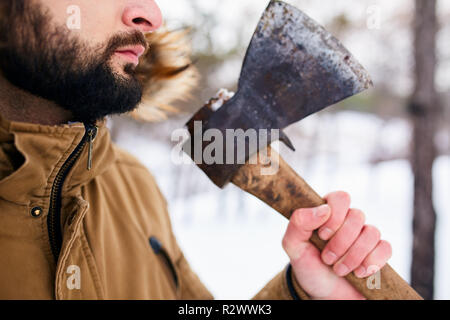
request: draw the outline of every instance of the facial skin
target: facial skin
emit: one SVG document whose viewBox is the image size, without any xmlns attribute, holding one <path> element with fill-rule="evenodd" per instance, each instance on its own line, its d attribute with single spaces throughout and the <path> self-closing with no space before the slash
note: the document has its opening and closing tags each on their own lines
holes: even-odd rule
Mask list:
<svg viewBox="0 0 450 320">
<path fill-rule="evenodd" d="M 4 76 L 11 84 L 27 93 L 55 104 L 71 114 L 70 121 L 94 122 L 108 115 L 125 113 L 134 109 L 139 103 L 142 97 L 142 87 L 135 75 L 134 71 L 138 63 L 138 59 L 148 47 L 144 34 L 158 29 L 162 23 L 161 12 L 153 0 L 129 1 L 97 1 L 83 0 L 77 1 L 55 0 L 14 0 L 9 22 L 6 27 L 7 45 L 1 52 L 0 66 Z M 81 20 L 80 29 L 69 29 L 67 24 L 70 14 L 66 11 L 73 5 L 79 6 Z"/>
<path fill-rule="evenodd" d="M 86 42 L 92 48 L 98 48 L 100 53 L 105 48 L 104 44 L 116 35 L 128 33 L 131 34 L 137 31 L 143 34 L 157 30 L 161 25 L 163 20 L 161 12 L 154 0 L 119 0 L 109 1 L 75 0 L 37 0 L 47 9 L 53 18 L 52 23 L 59 26 L 65 26 L 70 15 L 66 12 L 68 7 L 74 5 L 78 6 L 81 11 L 81 28 L 71 30 L 79 39 Z M 115 54 L 111 59 L 110 63 L 114 71 L 119 73 L 124 74 L 124 66 L 132 61 L 121 54 Z"/>
</svg>

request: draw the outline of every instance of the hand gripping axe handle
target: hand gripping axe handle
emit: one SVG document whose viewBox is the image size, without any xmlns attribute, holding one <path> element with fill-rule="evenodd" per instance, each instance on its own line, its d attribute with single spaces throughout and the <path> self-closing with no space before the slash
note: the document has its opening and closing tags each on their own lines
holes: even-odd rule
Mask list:
<svg viewBox="0 0 450 320">
<path fill-rule="evenodd" d="M 217 110 L 212 110 L 212 101 L 197 112 L 187 124 L 191 136 L 184 146 L 184 150 L 218 187 L 222 188 L 230 181 L 242 189 L 259 198 L 288 219 L 296 209 L 320 206 L 326 203 L 295 171 L 271 150 L 270 143 L 278 139 L 294 150 L 293 145 L 282 129 L 342 100 L 357 94 L 371 87 L 372 83 L 368 74 L 347 49 L 334 37 L 316 22 L 294 7 L 281 1 L 271 1 L 260 20 L 245 57 L 236 94 Z M 388 264 L 381 270 L 381 287 L 372 289 L 366 280 L 350 274 L 345 278 L 368 299 L 422 299 Z M 229 132 L 257 132 L 258 144 L 251 143 L 245 134 L 233 136 L 230 143 Z M 326 244 L 315 232 L 310 241 L 321 251 Z M 276 174 L 262 174 L 270 162 L 277 161 L 276 166 L 280 168 Z M 203 161 L 204 155 L 209 152 L 214 161 Z M 209 139 L 204 139 L 204 133 L 209 132 Z"/>
<path fill-rule="evenodd" d="M 259 153 L 258 165 L 251 164 L 247 164 L 241 167 L 231 181 L 234 184 L 243 190 L 259 198 L 284 216 L 289 220 L 293 211 L 298 208 L 308 208 L 320 206 L 326 203 L 282 158 L 274 155 L 275 151 L 268 147 L 268 151 Z M 373 300 L 420 300 L 422 299 L 413 288 L 396 273 L 389 264 L 380 270 L 380 287 L 369 285 L 373 280 L 357 278 L 352 272 L 345 277 L 356 289 L 368 299 Z M 279 172 L 275 175 L 261 175 L 261 170 L 266 169 L 267 164 L 278 160 Z M 327 243 L 327 242 L 321 239 L 315 230 L 310 240 L 321 252 Z"/>
</svg>

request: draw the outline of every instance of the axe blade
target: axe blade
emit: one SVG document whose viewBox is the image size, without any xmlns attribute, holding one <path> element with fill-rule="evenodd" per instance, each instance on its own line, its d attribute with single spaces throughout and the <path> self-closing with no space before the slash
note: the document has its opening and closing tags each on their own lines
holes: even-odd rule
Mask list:
<svg viewBox="0 0 450 320">
<path fill-rule="evenodd" d="M 373 85 L 368 73 L 345 47 L 333 36 L 320 25 L 298 9 L 286 3 L 279 1 L 271 1 L 260 21 L 247 52 L 240 77 L 238 89 L 248 97 L 248 103 L 244 107 L 244 112 L 254 112 L 255 108 L 271 123 L 270 128 L 282 129 L 310 115 L 367 89 Z"/>
<path fill-rule="evenodd" d="M 321 26 L 298 9 L 281 1 L 271 1 L 259 22 L 245 56 L 236 94 L 218 110 L 213 112 L 205 105 L 187 124 L 192 137 L 186 144 L 185 150 L 191 157 L 196 135 L 193 130 L 195 121 L 202 121 L 202 130 L 216 129 L 222 132 L 224 137 L 227 129 L 268 129 L 282 129 L 308 116 L 340 101 L 363 91 L 373 86 L 369 75 L 353 56 L 340 42 Z M 240 167 L 240 164 L 209 164 L 197 164 L 217 186 L 222 187 L 231 179 Z M 240 158 L 249 159 L 257 150 L 250 150 Z M 289 139 L 280 130 L 280 139 L 290 145 Z"/>
</svg>

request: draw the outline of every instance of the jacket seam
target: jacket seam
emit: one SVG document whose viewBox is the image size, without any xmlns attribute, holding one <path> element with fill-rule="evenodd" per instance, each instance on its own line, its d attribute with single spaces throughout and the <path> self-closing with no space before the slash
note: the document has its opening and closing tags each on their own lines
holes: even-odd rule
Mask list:
<svg viewBox="0 0 450 320">
<path fill-rule="evenodd" d="M 101 299 L 105 299 L 105 289 L 103 288 L 99 273 L 97 264 L 96 264 L 92 249 L 86 236 L 84 223 L 82 223 L 82 227 L 80 229 L 80 237 L 82 244 L 83 251 L 88 250 L 85 253 L 87 262 L 91 270 L 91 274 L 95 283 L 94 285 L 97 296 Z"/>
<path fill-rule="evenodd" d="M 68 255 L 68 254 L 72 248 L 75 242 L 76 237 L 72 237 L 74 238 L 70 239 L 63 256 L 60 257 L 60 265 L 61 265 L 60 269 L 64 272 L 64 267 L 67 261 Z M 61 271 L 59 274 L 58 271 L 58 267 L 56 271 L 57 272 L 56 277 L 56 283 L 55 294 L 56 298 L 59 295 L 64 301 L 64 296 L 63 291 L 60 285 L 62 281 L 63 280 L 59 281 L 59 278 L 62 278 Z"/>
<path fill-rule="evenodd" d="M 134 169 L 140 169 L 146 171 L 148 171 L 148 168 L 144 166 L 139 162 L 129 162 L 121 160 L 117 160 L 116 163 L 117 166 L 123 166 L 130 167 Z"/>
<path fill-rule="evenodd" d="M 73 225 L 74 230 L 74 234 L 75 236 L 69 239 L 65 249 L 62 256 L 60 256 L 59 261 L 60 268 L 58 268 L 58 260 L 56 263 L 56 277 L 55 296 L 56 298 L 59 294 L 63 300 L 64 299 L 63 295 L 63 291 L 60 285 L 62 280 L 60 281 L 59 281 L 62 276 L 61 272 L 59 273 L 58 274 L 58 269 L 60 269 L 60 271 L 64 272 L 64 267 L 61 267 L 66 265 L 68 257 L 69 257 L 69 253 L 73 247 L 76 240 L 76 238 L 80 236 L 79 233 L 81 228 L 80 224 L 82 223 L 81 218 L 80 219 L 80 220 L 76 222 L 74 226 Z M 77 232 L 77 228 L 78 230 L 79 232 Z"/>
</svg>

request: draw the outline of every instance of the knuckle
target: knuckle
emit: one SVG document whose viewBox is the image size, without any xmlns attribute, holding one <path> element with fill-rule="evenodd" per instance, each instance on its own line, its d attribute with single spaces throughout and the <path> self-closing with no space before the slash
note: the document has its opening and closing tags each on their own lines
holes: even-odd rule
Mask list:
<svg viewBox="0 0 450 320">
<path fill-rule="evenodd" d="M 364 224 L 365 220 L 365 214 L 359 209 L 350 209 L 348 213 L 348 219 L 355 222 L 359 224 Z"/>
<path fill-rule="evenodd" d="M 383 240 L 381 241 L 380 241 L 379 245 L 382 250 L 386 252 L 387 259 L 390 259 L 392 256 L 392 247 L 390 243 L 384 240 Z"/>
<path fill-rule="evenodd" d="M 355 254 L 349 254 L 343 259 L 342 263 L 343 263 L 348 267 L 351 269 L 353 269 L 357 267 L 361 262 L 361 260 L 362 260 L 358 254 L 354 253 Z"/>
<path fill-rule="evenodd" d="M 347 202 L 345 203 L 350 203 L 351 201 L 351 197 L 349 193 L 342 191 L 337 191 L 336 193 L 336 197 L 343 201 Z"/>
<path fill-rule="evenodd" d="M 325 197 L 327 200 L 331 202 L 338 201 L 346 203 L 348 205 L 350 204 L 351 200 L 350 194 L 346 192 L 342 191 L 337 191 L 329 194 Z"/>
<path fill-rule="evenodd" d="M 307 215 L 311 210 L 311 209 L 300 208 L 295 211 L 294 210 L 293 218 L 294 216 L 294 221 L 300 222 L 303 216 Z"/>
<path fill-rule="evenodd" d="M 381 233 L 379 230 L 379 229 L 372 225 L 367 225 L 364 227 L 364 231 L 369 235 L 369 239 L 378 243 L 380 241 L 381 237 Z"/>
<path fill-rule="evenodd" d="M 301 217 L 303 213 L 302 212 L 303 209 L 299 209 L 295 210 L 291 217 L 290 222 L 292 224 L 296 226 L 302 225 L 301 224 Z"/>
<path fill-rule="evenodd" d="M 314 213 L 315 213 L 316 208 L 305 208 L 303 209 L 299 209 L 293 219 L 293 222 L 297 230 L 298 229 L 302 229 L 306 228 L 312 224 L 317 218 Z"/>
<path fill-rule="evenodd" d="M 287 250 L 289 246 L 290 241 L 289 240 L 287 236 L 285 235 L 282 240 L 282 247 L 286 252 L 289 250 Z"/>
<path fill-rule="evenodd" d="M 298 216 L 300 213 L 301 209 L 297 209 L 294 211 L 293 212 L 291 216 L 291 221 L 295 219 L 297 215 Z"/>
<path fill-rule="evenodd" d="M 321 227 L 320 226 L 318 233 L 321 238 L 325 240 L 328 240 L 333 237 L 336 231 L 336 230 L 327 224 Z"/>
<path fill-rule="evenodd" d="M 313 212 L 314 208 L 302 208 L 298 210 L 298 215 L 303 216 L 310 214 Z"/>
<path fill-rule="evenodd" d="M 338 256 L 339 257 L 340 257 L 348 250 L 349 246 L 349 244 L 341 237 L 336 237 L 331 240 L 328 243 L 326 247 L 326 249 L 332 252 Z"/>
</svg>

